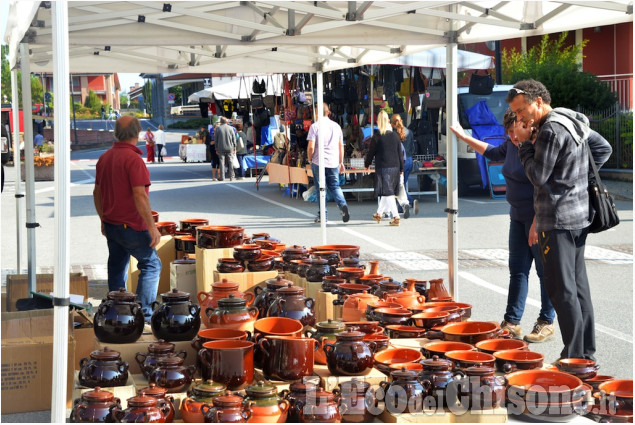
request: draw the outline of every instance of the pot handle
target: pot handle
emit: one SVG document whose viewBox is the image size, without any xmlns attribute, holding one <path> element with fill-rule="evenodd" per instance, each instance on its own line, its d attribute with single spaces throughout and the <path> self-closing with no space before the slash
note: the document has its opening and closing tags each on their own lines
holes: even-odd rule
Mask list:
<svg viewBox="0 0 635 425">
<path fill-rule="evenodd" d="M 259 313 L 259 309 L 258 308 L 254 306 L 251 306 L 247 308 L 247 309 L 249 313 L 252 317 L 254 320 L 258 318 Z"/>
<path fill-rule="evenodd" d="M 377 343 L 374 341 L 368 341 L 370 342 L 366 342 L 367 347 L 368 346 L 372 353 L 375 353 L 377 348 Z"/>
<path fill-rule="evenodd" d="M 102 303 L 98 308 L 97 313 L 102 314 L 100 315 L 105 315 L 106 312 L 108 308 L 106 304 Z"/>
<path fill-rule="evenodd" d="M 315 339 L 314 335 L 316 334 L 317 330 L 312 328 L 307 328 L 304 332 L 304 336 L 308 338 L 312 338 Z"/>
<path fill-rule="evenodd" d="M 191 346 L 197 351 L 201 349 L 202 347 L 202 343 L 200 337 L 197 335 L 196 335 L 191 342 Z"/>
<path fill-rule="evenodd" d="M 344 298 L 339 298 L 332 301 L 333 305 L 336 306 L 343 305 L 344 303 Z"/>
<path fill-rule="evenodd" d="M 80 369 L 83 368 L 88 361 L 88 358 L 85 358 L 85 357 L 81 359 L 79 365 L 80 365 Z M 140 354 L 142 353 L 137 353 Z M 144 359 L 145 361 L 145 358 Z"/>
<path fill-rule="evenodd" d="M 200 306 L 199 306 L 195 304 L 192 304 L 189 306 L 190 314 L 194 316 L 198 316 L 200 312 Z"/>
<path fill-rule="evenodd" d="M 140 304 L 136 303 L 131 307 L 131 314 L 134 316 L 138 315 L 137 314 L 141 309 L 141 308 Z"/>
<path fill-rule="evenodd" d="M 185 360 L 187 356 L 187 352 L 185 350 L 181 350 L 181 351 L 175 353 L 176 356 L 180 357 L 184 360 Z"/>
<path fill-rule="evenodd" d="M 502 367 L 504 373 L 510 373 L 516 370 L 517 368 L 516 364 L 514 363 L 509 362 L 505 362 Z"/>
<path fill-rule="evenodd" d="M 264 291 L 264 288 L 260 286 L 257 286 L 253 287 L 253 292 L 256 298 L 260 293 Z M 250 293 L 245 293 L 245 295 L 249 294 Z"/>
<path fill-rule="evenodd" d="M 206 417 L 209 412 L 213 409 L 210 405 L 206 403 L 207 404 L 203 404 L 200 409 L 204 417 Z"/>
<path fill-rule="evenodd" d="M 160 308 L 160 303 L 157 301 L 153 301 L 151 304 L 152 311 L 156 311 L 159 306 Z"/>
<path fill-rule="evenodd" d="M 258 342 L 258 345 L 266 357 L 269 357 L 269 354 L 270 344 L 266 337 L 262 337 Z"/>
<path fill-rule="evenodd" d="M 255 296 L 253 293 L 249 292 L 245 292 L 244 295 L 244 299 L 246 300 L 246 304 L 247 306 L 251 306 L 255 298 Z M 258 286 L 257 288 L 259 288 Z"/>
<path fill-rule="evenodd" d="M 190 374 L 191 378 L 193 378 L 197 371 L 197 369 L 196 365 L 190 365 L 186 367 L 186 369 Z"/>
<path fill-rule="evenodd" d="M 207 307 L 205 310 L 205 315 L 209 318 L 207 319 L 211 319 L 211 317 L 213 314 L 214 308 L 212 307 Z"/>
<path fill-rule="evenodd" d="M 289 394 L 290 393 L 289 389 L 284 389 L 278 393 L 279 397 L 286 400 L 286 398 Z"/>
<path fill-rule="evenodd" d="M 425 302 L 425 297 L 420 295 L 417 297 L 417 301 L 421 304 L 424 304 Z"/>
<path fill-rule="evenodd" d="M 498 384 L 507 387 L 508 385 L 508 381 L 506 376 L 496 376 L 494 379 Z"/>
<path fill-rule="evenodd" d="M 164 401 L 163 406 L 160 407 L 160 409 L 164 416 L 167 417 L 169 414 L 171 409 L 170 408 L 166 402 L 165 403 Z"/>
<path fill-rule="evenodd" d="M 128 371 L 129 367 L 129 366 L 128 362 L 124 361 L 118 365 L 118 368 L 121 373 L 124 373 Z"/>
<path fill-rule="evenodd" d="M 312 310 L 314 310 L 315 303 L 314 299 L 309 297 L 310 298 L 306 298 L 304 302 L 306 307 Z"/>
<path fill-rule="evenodd" d="M 86 404 L 77 404 L 76 408 L 71 411 L 71 421 L 73 422 L 77 421 L 78 422 L 82 422 L 82 420 L 77 420 L 83 418 L 87 407 Z M 75 421 L 73 421 L 73 417 L 75 414 L 76 411 L 77 413 L 75 417 Z"/>
<path fill-rule="evenodd" d="M 322 345 L 322 349 L 328 358 L 330 351 L 331 353 L 334 349 L 334 344 L 330 342 L 324 342 Z"/>
<path fill-rule="evenodd" d="M 125 412 L 124 410 L 116 409 L 117 410 L 113 409 L 117 406 L 112 406 L 111 409 L 111 413 L 113 417 L 117 422 L 121 422 L 121 421 L 125 416 Z"/>
<path fill-rule="evenodd" d="M 348 404 L 347 404 L 340 399 L 338 401 L 338 407 L 340 411 L 341 415 L 342 415 L 346 414 L 349 410 L 349 408 Z"/>
<path fill-rule="evenodd" d="M 251 418 L 252 414 L 252 410 L 251 407 L 247 407 L 247 409 L 243 410 L 241 413 L 241 417 L 246 421 L 247 421 Z"/>
<path fill-rule="evenodd" d="M 210 293 L 204 291 L 200 291 L 197 295 L 197 300 L 199 301 L 199 305 L 203 305 L 205 301 L 210 295 Z"/>
<path fill-rule="evenodd" d="M 288 412 L 290 404 L 288 400 L 284 399 L 278 401 L 278 405 L 282 413 L 282 414 L 286 414 Z"/>
<path fill-rule="evenodd" d="M 377 385 L 379 386 L 378 391 L 380 388 L 383 392 L 383 398 L 382 396 L 381 400 L 385 400 L 385 399 L 389 385 L 389 382 L 384 380 L 383 380 Z M 375 392 L 375 397 L 378 401 L 380 399 L 377 395 L 377 392 Z"/>
<path fill-rule="evenodd" d="M 445 337 L 444 336 L 443 332 L 440 331 L 436 331 L 431 330 L 424 332 L 422 335 L 423 338 L 434 339 L 442 339 Z"/>
<path fill-rule="evenodd" d="M 210 368 L 211 366 L 211 359 L 209 358 L 210 354 L 207 349 L 203 348 L 199 350 L 198 355 L 198 356 L 201 360 L 201 361 L 206 367 Z"/>
</svg>

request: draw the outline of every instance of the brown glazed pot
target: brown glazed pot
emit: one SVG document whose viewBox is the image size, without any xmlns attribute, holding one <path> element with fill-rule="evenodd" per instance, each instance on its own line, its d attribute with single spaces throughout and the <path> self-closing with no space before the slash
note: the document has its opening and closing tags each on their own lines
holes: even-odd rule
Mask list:
<svg viewBox="0 0 635 425">
<path fill-rule="evenodd" d="M 327 364 L 326 354 L 324 352 L 322 348 L 324 343 L 329 342 L 334 343 L 336 340 L 336 334 L 346 331 L 346 327 L 343 322 L 335 321 L 329 318 L 327 321 L 316 323 L 316 330 L 311 329 L 307 329 L 303 332 L 306 337 L 315 339 L 317 346 L 314 357 L 314 362 L 323 365 Z"/>
<path fill-rule="evenodd" d="M 338 251 L 316 251 L 311 254 L 314 258 L 319 258 L 327 260 L 329 266 L 334 270 L 339 266 L 341 259 Z"/>
<path fill-rule="evenodd" d="M 244 244 L 242 245 L 238 245 L 233 247 L 233 257 L 238 261 L 251 261 L 256 259 L 260 257 L 262 250 L 259 244 Z"/>
<path fill-rule="evenodd" d="M 322 245 L 320 246 L 315 246 L 311 247 L 311 251 L 337 251 L 340 253 L 340 257 L 344 259 L 352 257 L 359 258 L 359 253 L 360 247 L 352 245 Z"/>
<path fill-rule="evenodd" d="M 299 320 L 305 326 L 315 326 L 314 299 L 304 297 L 304 289 L 300 287 L 289 284 L 286 288 L 281 288 L 276 291 L 276 298 L 269 307 L 267 314 L 268 317 L 285 317 Z"/>
<path fill-rule="evenodd" d="M 494 338 L 496 339 L 484 340 L 474 344 L 478 351 L 484 352 L 489 354 L 493 354 L 496 352 L 506 350 L 528 350 L 528 346 L 527 343 L 521 340 L 514 339 L 510 339 Z"/>
<path fill-rule="evenodd" d="M 306 403 L 307 393 L 313 392 L 314 394 L 317 389 L 317 384 L 303 379 L 303 382 L 293 382 L 289 385 L 289 389 L 282 390 L 278 395 L 289 402 L 289 406 L 287 418 L 287 423 L 300 423 L 300 418 L 299 420 L 300 411 Z"/>
<path fill-rule="evenodd" d="M 165 388 L 168 392 L 173 393 L 184 392 L 189 388 L 196 371 L 196 366 L 192 365 L 188 366 L 183 366 L 183 359 L 173 354 L 157 359 L 157 366 L 150 375 L 148 379 L 150 383 L 155 383 L 159 386 Z"/>
<path fill-rule="evenodd" d="M 526 350 L 513 350 L 504 350 L 495 352 L 493 355 L 496 359 L 496 365 L 499 371 L 505 373 L 509 373 L 518 370 L 526 370 L 542 368 L 544 359 L 543 355 L 539 353 Z"/>
<path fill-rule="evenodd" d="M 390 372 L 390 381 L 381 381 L 379 386 L 383 391 L 383 399 L 389 412 L 407 413 L 421 411 L 423 407 L 423 400 L 427 393 L 428 388 L 418 381 L 418 372 L 414 370 L 409 370 L 403 367 L 399 370 L 394 370 Z M 400 410 L 401 405 L 405 407 L 403 411 Z M 379 400 L 381 398 L 376 395 Z"/>
<path fill-rule="evenodd" d="M 363 340 L 365 334 L 361 332 L 353 331 L 337 333 L 335 344 L 327 342 L 323 346 L 323 350 L 326 355 L 328 368 L 332 375 L 339 376 L 356 376 L 367 375 L 373 367 L 373 355 L 370 348 Z"/>
<path fill-rule="evenodd" d="M 505 398 L 506 382 L 506 378 L 502 376 L 495 377 L 494 374 L 496 370 L 494 367 L 485 366 L 480 364 L 476 364 L 463 370 L 464 376 L 460 381 L 462 385 L 458 386 L 459 389 L 458 394 L 462 407 L 464 406 L 468 409 L 486 410 L 500 407 Z"/>
<path fill-rule="evenodd" d="M 583 380 L 592 378 L 597 375 L 597 372 L 600 366 L 593 360 L 576 358 L 571 358 L 567 359 L 559 359 L 555 364 L 560 371 L 571 374 Z"/>
<path fill-rule="evenodd" d="M 80 386 L 87 387 L 113 387 L 126 385 L 128 378 L 128 363 L 122 360 L 119 352 L 110 349 L 106 347 L 102 350 L 96 350 L 90 353 L 90 359 L 86 358 L 82 358 L 80 362 L 80 370 L 78 376 Z"/>
<path fill-rule="evenodd" d="M 340 267 L 336 269 L 336 274 L 339 278 L 346 279 L 348 282 L 355 283 L 365 274 L 365 269 L 358 267 Z"/>
<path fill-rule="evenodd" d="M 173 422 L 175 416 L 174 401 L 174 397 L 170 395 L 167 395 L 167 389 L 158 386 L 154 383 L 150 383 L 149 386 L 136 392 L 139 394 L 144 393 L 148 396 L 153 397 L 157 400 L 157 406 L 160 408 L 167 406 L 169 410 L 166 415 L 166 420 L 165 422 L 169 423 Z"/>
<path fill-rule="evenodd" d="M 314 258 L 311 263 L 306 272 L 306 277 L 307 281 L 312 282 L 321 282 L 325 276 L 331 275 L 331 266 L 327 259 L 319 258 Z"/>
<path fill-rule="evenodd" d="M 159 220 L 159 212 L 152 210 L 151 209 L 151 214 L 153 218 L 153 220 L 156 224 Z"/>
<path fill-rule="evenodd" d="M 157 359 L 163 357 L 173 354 L 177 355 L 185 359 L 187 355 L 186 351 L 182 350 L 177 353 L 175 353 L 175 344 L 162 340 L 149 344 L 147 353 L 138 352 L 135 356 L 135 358 L 144 376 L 148 378 L 157 365 Z"/>
<path fill-rule="evenodd" d="M 196 238 L 191 235 L 176 235 L 174 237 L 176 253 L 177 259 L 181 259 L 190 254 L 195 254 L 196 242 Z"/>
<path fill-rule="evenodd" d="M 338 401 L 333 393 L 326 391 L 319 387 L 316 391 L 307 392 L 306 397 L 306 403 L 299 413 L 299 419 L 300 423 L 337 423 L 341 422 L 341 416 L 338 405 Z"/>
<path fill-rule="evenodd" d="M 378 297 L 365 291 L 351 295 L 344 295 L 343 298 L 342 320 L 349 322 L 361 321 L 365 319 L 365 312 L 369 302 L 379 301 Z"/>
<path fill-rule="evenodd" d="M 205 219 L 195 218 L 180 220 L 180 230 L 183 232 L 189 232 L 192 236 L 196 236 L 196 228 L 200 226 L 204 226 L 209 225 L 209 220 Z"/>
<path fill-rule="evenodd" d="M 374 315 L 377 321 L 378 320 L 380 325 L 384 327 L 388 325 L 409 325 L 411 321 L 412 312 L 409 310 L 401 308 L 379 308 L 374 310 Z"/>
<path fill-rule="evenodd" d="M 303 325 L 300 321 L 293 319 L 282 317 L 265 317 L 257 320 L 254 325 L 254 331 L 253 340 L 256 344 L 254 348 L 254 365 L 259 368 L 262 368 L 263 362 L 263 354 L 257 344 L 260 338 L 267 336 L 277 336 L 302 337 Z"/>
<path fill-rule="evenodd" d="M 187 341 L 192 339 L 197 333 L 201 325 L 200 312 L 200 307 L 190 301 L 189 293 L 180 291 L 173 287 L 172 291 L 161 294 L 162 301 L 160 304 L 155 301 L 152 303 L 153 311 L 151 318 L 151 326 L 153 335 L 158 339 L 162 339 L 168 341 Z"/>
<path fill-rule="evenodd" d="M 247 263 L 247 267 L 250 272 L 254 272 L 269 271 L 273 269 L 274 263 L 274 256 L 262 255 L 254 260 L 252 260 Z"/>
<path fill-rule="evenodd" d="M 156 222 L 156 226 L 162 236 L 169 235 L 173 236 L 177 230 L 177 223 L 173 222 Z"/>
<path fill-rule="evenodd" d="M 479 364 L 490 367 L 494 367 L 496 358 L 493 355 L 477 351 L 469 350 L 459 350 L 455 351 L 450 351 L 445 353 L 445 358 L 453 362 L 454 370 L 464 370 L 465 368 Z"/>
<path fill-rule="evenodd" d="M 430 305 L 434 305 L 434 303 L 427 303 L 421 313 L 440 313 L 444 312 L 448 313 L 448 317 L 447 322 L 460 322 L 462 318 L 462 311 L 459 307 L 455 306 L 442 306 L 430 307 Z"/>
<path fill-rule="evenodd" d="M 81 394 L 80 398 L 75 399 L 70 416 L 70 422 L 74 423 L 83 422 L 95 422 L 99 423 L 114 422 L 113 412 L 121 409 L 121 402 L 119 398 L 115 398 L 113 394 L 96 386 L 94 390 L 85 392 Z"/>
<path fill-rule="evenodd" d="M 259 286 L 255 286 L 254 289 L 255 298 L 252 304 L 259 309 L 259 318 L 265 318 L 269 307 L 276 297 L 276 290 L 287 286 L 294 283 L 279 276 L 274 279 L 269 279 L 265 281 L 265 287 Z"/>
<path fill-rule="evenodd" d="M 376 321 L 379 323 L 377 317 L 376 319 L 375 310 L 379 308 L 401 308 L 400 304 L 395 303 L 391 303 L 381 300 L 379 301 L 371 302 L 367 304 L 367 307 L 365 312 L 366 320 L 371 321 Z"/>
<path fill-rule="evenodd" d="M 143 312 L 140 304 L 136 300 L 136 294 L 126 291 L 125 288 L 121 288 L 117 291 L 111 291 L 98 307 L 93 320 L 95 335 L 99 341 L 107 343 L 129 343 L 137 341 L 143 332 L 145 322 Z"/>
<path fill-rule="evenodd" d="M 448 323 L 450 317 L 450 313 L 443 311 L 441 312 L 423 312 L 414 314 L 411 318 L 414 325 L 420 328 L 426 329 L 430 329 L 437 326 L 442 326 Z"/>
<path fill-rule="evenodd" d="M 196 337 L 192 340 L 191 345 L 196 351 L 197 353 L 202 349 L 205 342 L 221 340 L 238 340 L 245 341 L 251 339 L 252 335 L 249 331 L 244 331 L 235 329 L 216 328 L 212 329 L 208 329 L 200 330 Z M 196 363 L 197 370 L 201 376 L 210 376 L 210 371 L 204 367 L 199 356 L 197 354 Z"/>
<path fill-rule="evenodd" d="M 425 307 L 444 307 L 448 306 L 457 307 L 460 309 L 461 320 L 468 320 L 471 316 L 472 306 L 471 304 L 451 301 L 432 301 L 428 300 Z"/>
<path fill-rule="evenodd" d="M 600 396 L 603 400 L 608 398 L 609 404 L 609 408 L 631 415 L 633 414 L 633 379 L 616 379 L 614 380 L 608 381 L 598 385 L 598 389 L 600 392 Z"/>
<path fill-rule="evenodd" d="M 374 356 L 375 367 L 383 373 L 389 376 L 390 370 L 390 365 L 400 363 L 407 363 L 418 362 L 422 357 L 421 353 L 418 350 L 410 348 L 389 348 L 389 349 L 377 352 Z"/>
<path fill-rule="evenodd" d="M 135 423 L 139 422 L 148 423 L 165 423 L 167 414 L 169 413 L 169 407 L 165 406 L 159 408 L 157 399 L 147 395 L 143 392 L 141 392 L 136 396 L 132 397 L 127 400 L 128 408 L 124 410 L 118 410 L 113 412 L 116 422 L 129 423 Z"/>
<path fill-rule="evenodd" d="M 240 261 L 236 260 L 232 258 L 219 258 L 217 262 L 217 269 L 219 273 L 242 273 L 245 269 L 245 265 Z"/>
<path fill-rule="evenodd" d="M 260 380 L 257 384 L 251 385 L 245 388 L 246 397 L 243 403 L 251 409 L 252 414 L 248 421 L 251 423 L 282 423 L 286 422 L 289 405 L 288 401 L 280 397 L 277 393 L 277 387 L 271 384 L 266 383 Z"/>
<path fill-rule="evenodd" d="M 187 397 L 181 402 L 180 408 L 181 416 L 184 422 L 189 423 L 200 423 L 204 422 L 204 417 L 201 411 L 201 407 L 206 404 L 211 404 L 214 397 L 215 397 L 225 394 L 226 390 L 226 386 L 209 380 L 195 383 L 187 393 Z"/>
<path fill-rule="evenodd" d="M 384 277 L 386 279 L 379 282 L 379 287 L 376 289 L 375 294 L 377 296 L 381 299 L 385 299 L 387 295 L 392 294 L 398 293 L 403 291 L 403 287 L 401 283 L 395 281 L 390 277 Z"/>
<path fill-rule="evenodd" d="M 449 385 L 459 379 L 464 375 L 460 372 L 452 374 L 452 362 L 446 359 L 442 359 L 435 355 L 431 358 L 419 361 L 423 365 L 423 370 L 419 375 L 419 380 L 427 389 L 428 393 L 427 395 L 433 397 L 436 401 L 436 406 L 448 407 L 453 406 L 456 401 L 456 397 L 450 400 L 448 399 L 446 390 Z"/>
<path fill-rule="evenodd" d="M 205 312 L 209 319 L 210 327 L 214 328 L 235 329 L 249 332 L 253 334 L 254 330 L 254 324 L 258 316 L 258 309 L 254 306 L 247 307 L 244 299 L 235 297 L 232 293 L 229 297 L 218 300 L 218 306 L 215 310 L 208 306 Z"/>
<path fill-rule="evenodd" d="M 373 422 L 374 416 L 369 411 L 367 406 L 376 406 L 376 400 L 374 392 L 371 388 L 371 384 L 361 379 L 353 378 L 352 380 L 341 383 L 332 391 L 338 401 L 338 405 L 342 419 L 342 423 L 368 423 Z"/>
<path fill-rule="evenodd" d="M 281 253 L 281 255 L 285 263 L 289 263 L 293 260 L 301 260 L 309 257 L 309 251 L 304 247 L 298 245 L 294 245 L 285 248 Z"/>
<path fill-rule="evenodd" d="M 197 247 L 208 249 L 225 248 L 231 248 L 238 245 L 241 245 L 243 240 L 244 228 L 236 226 L 200 226 L 196 228 Z"/>
<path fill-rule="evenodd" d="M 203 344 L 203 348 L 199 352 L 199 356 L 204 366 L 203 370 L 209 370 L 210 376 L 206 375 L 202 376 L 203 380 L 211 379 L 216 382 L 226 385 L 229 390 L 238 390 L 242 389 L 253 381 L 254 370 L 253 353 L 254 343 L 249 341 L 220 340 L 207 342 Z"/>
<path fill-rule="evenodd" d="M 390 338 L 420 338 L 425 334 L 425 329 L 420 328 L 415 326 L 401 325 L 387 325 L 386 330 Z"/>
<path fill-rule="evenodd" d="M 377 353 L 388 348 L 390 344 L 390 339 L 386 334 L 380 333 L 382 334 L 366 334 L 363 339 L 367 344 L 371 350 L 373 354 Z"/>
<path fill-rule="evenodd" d="M 239 283 L 229 281 L 226 279 L 222 279 L 222 281 L 213 283 L 211 292 L 200 291 L 197 296 L 201 310 L 201 318 L 206 327 L 210 327 L 208 319 L 205 311 L 208 307 L 215 308 L 218 306 L 218 300 L 228 297 L 233 294 L 236 297 L 245 299 L 247 305 L 251 305 L 254 300 L 254 294 L 249 292 L 243 292 L 239 290 Z"/>
<path fill-rule="evenodd" d="M 422 354 L 427 358 L 431 358 L 436 355 L 441 359 L 445 359 L 445 353 L 450 351 L 463 350 L 475 350 L 474 346 L 470 344 L 459 342 L 434 341 L 424 344 L 421 350 Z"/>
<path fill-rule="evenodd" d="M 259 339 L 258 344 L 261 353 L 263 353 L 263 372 L 266 379 L 285 381 L 298 380 L 313 374 L 314 356 L 314 352 L 316 348 L 316 341 L 312 338 L 301 338 L 281 336 L 269 336 Z"/>
<path fill-rule="evenodd" d="M 250 408 L 244 406 L 244 401 L 243 397 L 230 391 L 228 391 L 223 395 L 215 397 L 212 402 L 213 406 L 206 404 L 201 407 L 201 410 L 204 416 L 204 422 L 209 423 L 243 423 L 248 421 L 251 416 L 252 412 Z"/>
<path fill-rule="evenodd" d="M 345 257 L 347 258 L 342 258 L 341 263 L 341 267 L 349 267 L 366 269 L 366 266 L 360 263 L 360 259 L 357 257 Z"/>
<path fill-rule="evenodd" d="M 330 276 L 325 276 L 322 281 L 322 285 L 321 288 L 323 292 L 327 292 L 331 293 L 334 290 L 336 290 L 338 285 L 346 283 L 346 279 L 339 278 L 335 275 L 328 275 Z"/>
</svg>

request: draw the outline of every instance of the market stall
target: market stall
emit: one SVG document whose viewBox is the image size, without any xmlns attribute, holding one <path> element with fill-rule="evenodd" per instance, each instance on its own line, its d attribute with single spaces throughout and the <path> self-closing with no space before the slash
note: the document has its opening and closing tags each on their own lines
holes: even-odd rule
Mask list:
<svg viewBox="0 0 635 425">
<path fill-rule="evenodd" d="M 207 145 L 199 143 L 197 144 L 179 144 L 179 157 L 185 162 L 206 162 Z"/>
</svg>

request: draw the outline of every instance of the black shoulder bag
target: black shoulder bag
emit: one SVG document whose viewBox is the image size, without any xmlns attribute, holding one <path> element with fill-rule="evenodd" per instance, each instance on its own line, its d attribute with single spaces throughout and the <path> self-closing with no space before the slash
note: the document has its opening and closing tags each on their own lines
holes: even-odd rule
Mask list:
<svg viewBox="0 0 635 425">
<path fill-rule="evenodd" d="M 590 208 L 590 216 L 594 213 L 593 218 L 589 227 L 589 233 L 598 233 L 614 227 L 619 224 L 619 219 L 614 201 L 601 181 L 599 173 L 589 146 L 585 141 L 586 147 L 588 154 L 590 165 L 593 171 L 589 178 L 588 188 Z"/>
</svg>

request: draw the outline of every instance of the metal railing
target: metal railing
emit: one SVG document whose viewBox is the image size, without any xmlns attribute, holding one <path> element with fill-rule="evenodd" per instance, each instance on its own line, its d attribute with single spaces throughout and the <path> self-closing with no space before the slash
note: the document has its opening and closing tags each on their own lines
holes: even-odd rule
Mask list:
<svg viewBox="0 0 635 425">
<path fill-rule="evenodd" d="M 597 77 L 609 86 L 610 90 L 616 94 L 619 105 L 622 110 L 633 110 L 633 101 L 632 97 L 633 89 L 633 73 L 625 74 L 601 75 Z"/>
</svg>

